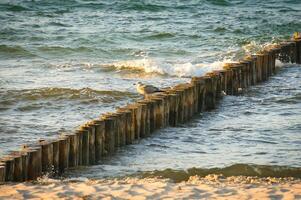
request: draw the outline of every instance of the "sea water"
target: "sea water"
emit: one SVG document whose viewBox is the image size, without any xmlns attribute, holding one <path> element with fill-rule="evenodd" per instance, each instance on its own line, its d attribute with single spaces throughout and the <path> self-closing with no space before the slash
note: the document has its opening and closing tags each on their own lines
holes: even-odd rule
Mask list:
<svg viewBox="0 0 301 200">
<path fill-rule="evenodd" d="M 301 2 L 297 0 L 269 0 L 265 1 L 247 0 L 193 0 L 185 1 L 151 0 L 137 0 L 87 1 L 81 0 L 53 1 L 0 0 L 0 155 L 19 148 L 21 144 L 32 143 L 41 138 L 54 138 L 61 132 L 71 131 L 88 120 L 95 119 L 101 114 L 141 98 L 137 93 L 133 84 L 138 81 L 163 87 L 189 81 L 189 77 L 203 74 L 214 69 L 219 69 L 225 61 L 240 59 L 245 54 L 256 52 L 265 45 L 290 38 L 293 32 L 301 30 Z M 124 147 L 112 158 L 108 158 L 97 165 L 81 171 L 81 175 L 89 177 L 117 176 L 155 170 L 163 172 L 167 169 L 180 170 L 234 166 L 250 166 L 257 165 L 301 167 L 301 117 L 301 94 L 300 65 L 282 65 L 278 70 L 278 74 L 265 83 L 248 89 L 240 96 L 226 96 L 215 111 L 200 114 L 188 123 L 175 128 L 168 128 L 157 132 L 149 138 L 141 140 L 138 144 Z M 77 172 L 71 172 L 71 176 L 76 176 Z"/>
</svg>

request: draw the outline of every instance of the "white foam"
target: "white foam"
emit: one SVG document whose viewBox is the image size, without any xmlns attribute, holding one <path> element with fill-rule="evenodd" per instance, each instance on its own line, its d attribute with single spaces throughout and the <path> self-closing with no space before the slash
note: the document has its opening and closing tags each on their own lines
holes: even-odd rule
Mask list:
<svg viewBox="0 0 301 200">
<path fill-rule="evenodd" d="M 230 62 L 231 60 L 218 61 L 211 63 L 203 63 L 193 64 L 189 62 L 170 63 L 158 60 L 148 58 L 144 58 L 142 59 L 132 60 L 116 62 L 111 64 L 106 65 L 109 66 L 114 67 L 119 70 L 128 69 L 141 70 L 146 73 L 155 73 L 180 77 L 185 77 L 200 76 L 205 74 L 210 71 L 215 70 L 222 69 L 223 64 L 226 62 Z"/>
<path fill-rule="evenodd" d="M 286 63 L 284 63 L 277 59 L 276 60 L 275 64 L 277 68 L 278 67 L 282 67 L 288 64 Z"/>
</svg>

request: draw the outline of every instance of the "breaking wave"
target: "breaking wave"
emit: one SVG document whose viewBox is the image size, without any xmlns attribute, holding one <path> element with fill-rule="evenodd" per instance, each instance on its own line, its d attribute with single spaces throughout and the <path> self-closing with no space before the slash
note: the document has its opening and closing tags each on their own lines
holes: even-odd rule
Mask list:
<svg viewBox="0 0 301 200">
<path fill-rule="evenodd" d="M 210 71 L 215 70 L 222 69 L 223 64 L 226 62 L 230 62 L 231 60 L 218 61 L 211 63 L 201 63 L 193 64 L 189 62 L 185 63 L 170 63 L 148 58 L 144 58 L 142 59 L 132 60 L 116 62 L 114 63 L 102 65 L 102 67 L 110 68 L 120 70 L 129 70 L 140 71 L 144 73 L 155 73 L 163 75 L 167 75 L 179 77 L 185 77 L 200 76 L 205 74 Z"/>
<path fill-rule="evenodd" d="M 176 182 L 187 181 L 189 177 L 197 175 L 201 177 L 204 177 L 210 174 L 221 174 L 227 177 L 232 176 L 245 176 L 268 177 L 272 177 L 283 178 L 288 177 L 301 178 L 301 168 L 299 167 L 278 166 L 268 165 L 243 164 L 235 164 L 230 166 L 222 168 L 192 168 L 185 170 L 177 170 L 171 169 L 159 170 L 148 172 L 144 172 L 138 175 L 143 178 L 152 177 L 157 177 L 168 178 Z"/>
</svg>

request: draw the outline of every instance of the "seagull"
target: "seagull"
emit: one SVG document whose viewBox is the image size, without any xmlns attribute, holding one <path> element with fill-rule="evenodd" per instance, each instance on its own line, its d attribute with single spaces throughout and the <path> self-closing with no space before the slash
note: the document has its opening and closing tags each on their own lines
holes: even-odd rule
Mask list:
<svg viewBox="0 0 301 200">
<path fill-rule="evenodd" d="M 144 96 L 158 92 L 163 92 L 163 91 L 156 87 L 152 85 L 146 85 L 140 82 L 138 82 L 134 85 L 136 85 L 136 88 L 139 94 L 146 95 Z"/>
</svg>

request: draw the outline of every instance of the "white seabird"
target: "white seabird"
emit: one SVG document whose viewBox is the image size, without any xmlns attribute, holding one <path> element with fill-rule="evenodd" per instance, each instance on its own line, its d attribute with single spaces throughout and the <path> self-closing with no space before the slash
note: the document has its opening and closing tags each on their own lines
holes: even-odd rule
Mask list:
<svg viewBox="0 0 301 200">
<path fill-rule="evenodd" d="M 147 95 L 152 94 L 157 92 L 161 92 L 163 91 L 158 88 L 152 85 L 146 85 L 140 82 L 137 82 L 136 84 L 136 88 L 138 93 L 143 95 Z"/>
</svg>

